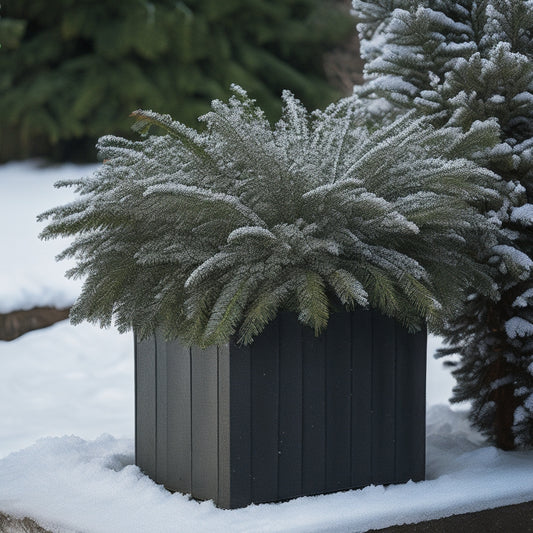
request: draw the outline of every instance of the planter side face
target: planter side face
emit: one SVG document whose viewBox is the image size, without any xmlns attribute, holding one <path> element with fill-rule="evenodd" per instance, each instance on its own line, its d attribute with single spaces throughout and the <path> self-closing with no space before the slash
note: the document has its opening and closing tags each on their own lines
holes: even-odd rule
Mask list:
<svg viewBox="0 0 533 533">
<path fill-rule="evenodd" d="M 425 472 L 425 396 L 426 332 L 410 334 L 396 322 L 373 311 L 357 310 L 332 315 L 326 333 L 316 338 L 311 329 L 300 325 L 295 314 L 282 312 L 249 347 L 238 346 L 234 343 L 205 350 L 181 346 L 178 341 L 165 342 L 158 333 L 146 341 L 136 342 L 136 463 L 153 479 L 170 489 L 190 494 L 197 499 L 213 499 L 219 507 L 230 508 L 361 487 L 371 484 L 388 484 L 423 479 Z"/>
</svg>

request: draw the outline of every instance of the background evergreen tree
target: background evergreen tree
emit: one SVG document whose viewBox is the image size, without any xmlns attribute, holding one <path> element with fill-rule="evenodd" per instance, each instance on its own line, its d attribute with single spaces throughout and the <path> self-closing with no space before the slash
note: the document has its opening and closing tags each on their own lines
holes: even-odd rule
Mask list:
<svg viewBox="0 0 533 533">
<path fill-rule="evenodd" d="M 309 106 L 322 108 L 338 95 L 326 82 L 322 62 L 323 55 L 353 31 L 353 20 L 336 3 L 322 0 L 185 0 L 177 2 L 173 0 L 56 0 L 3 0 L 1 5 L 2 23 L 0 35 L 3 45 L 0 49 L 0 120 L 2 124 L 0 160 L 41 155 L 70 159 L 76 156 L 94 161 L 96 139 L 105 134 L 130 135 L 129 112 L 140 107 L 168 113 L 191 125 L 199 115 L 206 112 L 212 99 L 228 97 L 230 83 L 236 82 L 247 88 L 262 104 L 270 118 L 277 119 L 280 113 L 279 96 L 283 88 L 289 88 Z"/>
<path fill-rule="evenodd" d="M 262 110 L 238 86 L 229 102 L 213 101 L 213 110 L 202 119 L 207 128 L 200 133 L 162 115 L 138 110 L 136 129 L 146 133 L 153 124 L 167 133 L 135 142 L 113 136 L 103 137 L 98 144 L 104 163 L 93 177 L 59 185 L 76 185 L 80 200 L 51 210 L 41 217 L 52 219 L 42 235 L 46 238 L 62 235 L 76 237 L 63 256 L 76 258 L 78 264 L 68 275 L 86 277 L 83 291 L 71 314 L 75 321 L 86 319 L 108 325 L 114 320 L 122 331 L 134 327 L 141 336 L 150 335 L 158 325 L 169 334 L 203 346 L 226 341 L 232 333 L 249 343 L 282 308 L 297 311 L 300 321 L 320 333 L 333 309 L 371 306 L 415 329 L 428 319 L 431 327 L 456 310 L 455 303 L 462 301 L 464 288 L 474 279 L 485 295 L 492 294 L 494 284 L 483 265 L 471 254 L 472 243 L 481 239 L 489 245 L 495 244 L 495 226 L 479 213 L 480 204 L 500 206 L 500 195 L 494 173 L 465 158 L 465 145 L 492 146 L 498 140 L 495 124 L 485 123 L 464 134 L 459 129 L 434 130 L 423 121 L 406 116 L 388 126 L 368 131 L 358 101 L 350 99 L 311 114 L 289 93 L 285 91 L 282 119 L 272 127 Z"/>
<path fill-rule="evenodd" d="M 376 104 L 370 107 L 376 115 L 395 116 L 413 108 L 440 127 L 459 127 L 466 132 L 478 121 L 494 120 L 498 124 L 500 143 L 493 150 L 481 151 L 474 144 L 470 150 L 482 164 L 498 173 L 507 184 L 507 199 L 498 213 L 487 209 L 487 216 L 499 220 L 506 238 L 485 257 L 497 273 L 500 298 L 496 303 L 487 299 L 473 289 L 460 316 L 447 324 L 444 333 L 450 346 L 439 355 L 460 354 L 461 358 L 453 373 L 457 380 L 452 401 L 472 401 L 471 422 L 504 449 L 533 445 L 533 282 L 531 275 L 533 252 L 533 137 L 533 2 L 521 0 L 428 0 L 416 2 L 408 0 L 353 1 L 357 13 L 368 82 L 361 92 Z"/>
</svg>

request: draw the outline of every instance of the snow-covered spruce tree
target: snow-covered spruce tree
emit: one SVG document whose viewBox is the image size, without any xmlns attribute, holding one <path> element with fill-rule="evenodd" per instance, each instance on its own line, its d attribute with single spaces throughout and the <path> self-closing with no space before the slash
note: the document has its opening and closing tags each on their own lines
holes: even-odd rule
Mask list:
<svg viewBox="0 0 533 533">
<path fill-rule="evenodd" d="M 370 133 L 362 123 L 357 102 L 350 99 L 311 114 L 289 93 L 285 91 L 283 116 L 274 127 L 244 91 L 237 86 L 229 103 L 214 101 L 211 112 L 201 118 L 207 127 L 199 133 L 165 116 L 146 111 L 135 111 L 136 129 L 147 134 L 151 126 L 163 127 L 167 135 L 148 135 L 138 143 L 109 135 L 98 141 L 103 164 L 93 177 L 57 184 L 77 186 L 81 199 L 43 214 L 40 219 L 51 219 L 42 237 L 77 236 L 61 257 L 75 257 L 78 263 L 68 274 L 73 277 L 86 276 L 83 291 L 72 312 L 74 323 L 86 319 L 107 326 L 114 320 L 121 331 L 133 326 L 141 336 L 149 336 L 158 325 L 168 334 L 204 346 L 225 341 L 234 333 L 241 342 L 249 343 L 282 308 L 297 311 L 300 320 L 318 332 L 324 329 L 332 309 L 371 305 L 416 330 L 425 319 L 437 324 L 443 313 L 453 312 L 464 288 L 474 279 L 484 294 L 491 294 L 495 284 L 470 252 L 472 243 L 482 238 L 494 245 L 496 228 L 477 209 L 481 202 L 498 207 L 500 193 L 493 173 L 462 157 L 466 146 L 496 143 L 495 125 L 485 123 L 465 134 L 455 129 L 436 131 L 409 116 Z"/>
<path fill-rule="evenodd" d="M 500 144 L 491 150 L 484 152 L 473 146 L 477 160 L 500 175 L 508 186 L 508 199 L 497 213 L 486 207 L 487 215 L 500 220 L 505 238 L 485 259 L 498 273 L 496 279 L 501 297 L 497 302 L 487 299 L 474 288 L 463 313 L 448 324 L 444 331 L 449 348 L 443 349 L 439 355 L 460 354 L 460 360 L 453 373 L 457 380 L 452 401 L 472 401 L 471 421 L 501 448 L 533 447 L 533 281 L 531 272 L 533 253 L 533 157 L 533 2 L 521 0 L 452 1 L 446 0 L 429 0 L 414 2 L 408 0 L 368 1 L 354 0 L 353 5 L 358 14 L 363 53 L 367 61 L 366 71 L 369 81 L 362 91 L 368 98 L 386 99 L 390 107 L 372 106 L 393 116 L 415 108 L 436 126 L 460 128 L 465 132 L 477 121 L 496 120 L 499 127 Z"/>
</svg>

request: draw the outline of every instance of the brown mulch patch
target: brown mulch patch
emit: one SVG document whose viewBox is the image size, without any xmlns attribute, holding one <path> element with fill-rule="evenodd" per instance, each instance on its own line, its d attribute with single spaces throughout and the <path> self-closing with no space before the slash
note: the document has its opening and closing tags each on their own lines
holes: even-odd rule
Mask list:
<svg viewBox="0 0 533 533">
<path fill-rule="evenodd" d="M 43 528 L 29 518 L 18 519 L 4 514 L 0 512 L 0 533 L 51 533 L 50 531 Z"/>
<path fill-rule="evenodd" d="M 13 340 L 30 331 L 47 327 L 55 323 L 68 318 L 70 308 L 63 308 L 59 309 L 52 307 L 36 307 L 29 310 L 19 310 L 8 313 L 0 314 L 0 340 L 7 341 Z"/>
</svg>

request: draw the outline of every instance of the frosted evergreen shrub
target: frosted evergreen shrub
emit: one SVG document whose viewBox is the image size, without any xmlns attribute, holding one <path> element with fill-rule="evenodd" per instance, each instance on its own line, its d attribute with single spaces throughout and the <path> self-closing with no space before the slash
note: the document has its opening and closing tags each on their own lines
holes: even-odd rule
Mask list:
<svg viewBox="0 0 533 533">
<path fill-rule="evenodd" d="M 449 346 L 439 351 L 441 355 L 458 355 L 453 373 L 457 380 L 452 402 L 469 402 L 472 406 L 469 417 L 473 425 L 494 441 L 499 448 L 533 447 L 533 68 L 533 0 L 421 0 L 352 0 L 358 18 L 362 52 L 367 62 L 366 69 L 368 82 L 357 92 L 373 103 L 368 108 L 378 115 L 385 113 L 390 117 L 415 109 L 437 126 L 459 128 L 467 132 L 474 122 L 489 120 L 498 124 L 500 143 L 486 152 L 474 145 L 470 148 L 480 164 L 496 172 L 506 185 L 507 196 L 497 213 L 487 206 L 486 216 L 499 219 L 505 240 L 486 254 L 485 262 L 492 267 L 500 298 L 494 301 L 472 288 L 463 312 L 450 321 L 442 333 Z"/>
<path fill-rule="evenodd" d="M 115 321 L 121 331 L 133 327 L 145 337 L 158 325 L 168 334 L 204 346 L 226 341 L 234 333 L 241 342 L 249 343 L 282 308 L 297 311 L 300 320 L 318 333 L 326 327 L 330 313 L 336 309 L 372 306 L 415 330 L 426 320 L 435 327 L 456 308 L 465 287 L 474 283 L 482 293 L 490 294 L 494 284 L 471 250 L 480 239 L 489 246 L 495 244 L 495 229 L 478 210 L 480 204 L 498 206 L 500 195 L 494 173 L 463 157 L 473 142 L 481 147 L 497 143 L 497 129 L 489 123 L 475 124 L 467 133 L 451 128 L 437 132 L 408 114 L 386 127 L 367 129 L 356 99 L 347 99 L 324 110 L 310 113 L 288 92 L 283 93 L 284 112 L 274 127 L 242 89 L 233 86 L 234 96 L 226 103 L 214 100 L 211 112 L 200 118 L 206 127 L 199 132 L 150 111 L 135 111 L 135 128 L 146 136 L 135 142 L 112 136 L 101 137 L 98 146 L 103 163 L 93 176 L 56 185 L 75 186 L 81 198 L 70 204 L 52 209 L 40 217 L 51 220 L 41 237 L 76 236 L 60 257 L 74 257 L 78 263 L 67 275 L 86 278 L 83 291 L 71 314 L 74 323 L 85 319 L 106 326 Z M 167 135 L 147 135 L 151 125 L 163 128 Z"/>
</svg>

